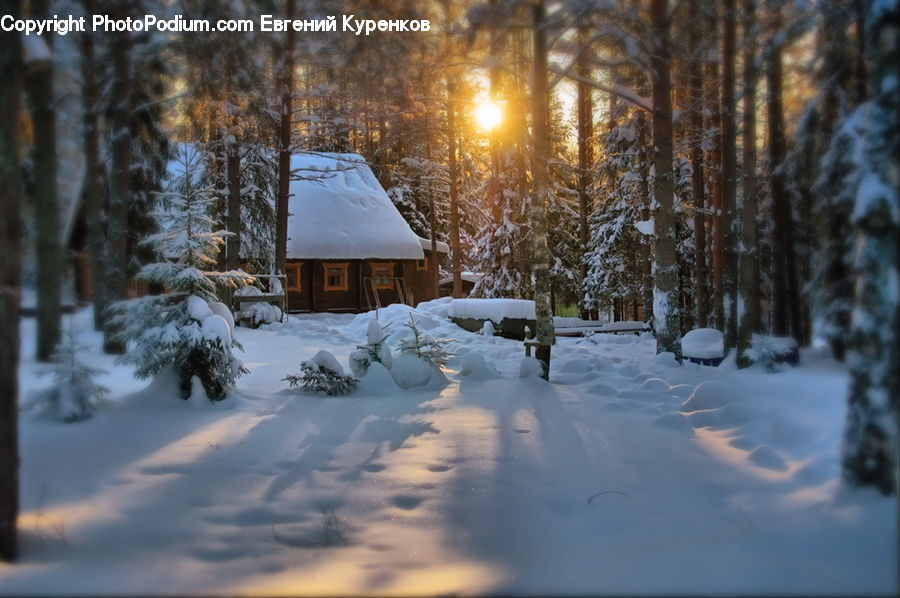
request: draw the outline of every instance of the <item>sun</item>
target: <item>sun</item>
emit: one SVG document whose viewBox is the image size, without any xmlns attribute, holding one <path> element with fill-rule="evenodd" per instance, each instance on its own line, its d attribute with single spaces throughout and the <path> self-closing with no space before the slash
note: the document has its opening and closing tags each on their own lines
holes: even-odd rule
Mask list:
<svg viewBox="0 0 900 598">
<path fill-rule="evenodd" d="M 481 128 L 487 130 L 491 130 L 500 124 L 503 119 L 503 112 L 500 105 L 490 100 L 484 100 L 477 105 L 474 112 L 475 118 Z"/>
</svg>

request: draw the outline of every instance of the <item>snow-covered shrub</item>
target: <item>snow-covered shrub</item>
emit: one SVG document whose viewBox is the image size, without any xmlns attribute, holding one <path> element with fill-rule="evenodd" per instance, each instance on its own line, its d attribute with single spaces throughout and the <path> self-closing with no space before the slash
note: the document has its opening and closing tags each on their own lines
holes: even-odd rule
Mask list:
<svg viewBox="0 0 900 598">
<path fill-rule="evenodd" d="M 750 347 L 744 351 L 744 355 L 751 363 L 762 365 L 769 372 L 775 372 L 782 371 L 785 367 L 785 363 L 791 361 L 789 355 L 797 350 L 797 344 L 794 339 L 774 337 L 760 334 L 753 334 Z"/>
<path fill-rule="evenodd" d="M 287 376 L 282 380 L 288 381 L 291 387 L 299 387 L 303 390 L 310 393 L 322 393 L 329 396 L 344 395 L 351 393 L 358 385 L 358 379 L 344 374 L 343 369 L 332 354 L 321 349 L 312 359 L 304 361 L 300 364 L 301 373 Z"/>
<path fill-rule="evenodd" d="M 254 328 L 264 324 L 268 324 L 281 321 L 282 317 L 282 312 L 280 308 L 269 303 L 263 303 L 255 302 L 242 304 L 240 311 L 237 312 L 236 317 L 239 322 L 249 321 Z"/>
<path fill-rule="evenodd" d="M 46 411 L 66 422 L 71 422 L 85 419 L 91 416 L 100 400 L 110 390 L 94 381 L 95 377 L 106 372 L 84 364 L 77 356 L 79 352 L 85 351 L 86 347 L 77 342 L 71 331 L 55 348 L 51 357 L 53 364 L 51 372 L 54 378 L 53 386 L 38 395 L 38 404 Z"/>
<path fill-rule="evenodd" d="M 411 329 L 413 333 L 413 337 L 402 341 L 399 347 L 401 354 L 411 354 L 438 368 L 445 365 L 452 354 L 447 351 L 445 347 L 451 340 L 445 339 L 436 339 L 429 334 L 422 331 L 417 326 L 412 314 L 410 314 L 410 323 L 403 324 Z"/>
<path fill-rule="evenodd" d="M 181 394 L 184 399 L 191 397 L 193 377 L 198 377 L 210 400 L 221 400 L 234 385 L 237 377 L 247 371 L 233 354 L 233 348 L 241 348 L 232 337 L 233 318 L 227 308 L 215 298 L 219 288 L 236 288 L 254 281 L 243 271 L 218 272 L 213 269 L 228 232 L 214 230 L 214 222 L 210 216 L 216 195 L 211 185 L 204 184 L 196 175 L 203 158 L 202 152 L 188 150 L 181 155 L 184 169 L 161 198 L 164 209 L 156 214 L 163 223 L 163 232 L 148 237 L 144 243 L 152 246 L 164 260 L 142 267 L 137 279 L 164 286 L 169 293 L 119 302 L 112 306 L 112 320 L 120 340 L 132 343 L 132 348 L 120 361 L 135 365 L 135 375 L 140 378 L 155 376 L 167 365 L 174 364 L 180 379 Z"/>
<path fill-rule="evenodd" d="M 351 372 L 356 376 L 364 376 L 372 363 L 380 363 L 390 370 L 393 359 L 390 347 L 386 344 L 387 334 L 375 318 L 369 321 L 367 333 L 367 343 L 363 345 L 357 345 L 357 349 L 350 354 L 349 361 Z"/>
</svg>

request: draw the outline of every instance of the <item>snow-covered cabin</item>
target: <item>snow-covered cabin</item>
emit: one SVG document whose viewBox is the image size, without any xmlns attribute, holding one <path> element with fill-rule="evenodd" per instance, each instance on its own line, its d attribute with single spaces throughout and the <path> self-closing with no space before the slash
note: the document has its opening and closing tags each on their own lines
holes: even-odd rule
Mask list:
<svg viewBox="0 0 900 598">
<path fill-rule="evenodd" d="M 435 298 L 433 287 L 431 243 L 415 234 L 395 207 L 363 158 L 357 154 L 317 153 L 300 153 L 292 156 L 291 165 L 295 180 L 291 182 L 289 206 L 286 285 L 288 307 L 289 311 L 365 311 L 380 305 L 398 302 L 413 304 Z M 449 249 L 445 243 L 437 243 L 437 254 L 448 253 Z"/>
</svg>

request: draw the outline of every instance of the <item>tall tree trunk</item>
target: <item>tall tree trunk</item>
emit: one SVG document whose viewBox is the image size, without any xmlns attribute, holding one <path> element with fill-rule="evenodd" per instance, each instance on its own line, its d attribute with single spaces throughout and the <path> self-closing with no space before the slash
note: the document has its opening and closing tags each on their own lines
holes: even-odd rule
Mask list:
<svg viewBox="0 0 900 598">
<path fill-rule="evenodd" d="M 19 149 L 19 123 L 23 68 L 19 34 L 15 32 L 0 32 L 0 100 L 0 208 L 0 320 L 3 324 L 0 328 L 0 560 L 12 561 L 17 555 L 16 524 L 19 508 L 18 395 L 19 328 L 21 236 L 21 191 Z M 21 2 L 14 0 L 0 0 L 0 13 L 12 15 L 17 20 L 21 15 Z"/>
<path fill-rule="evenodd" d="M 112 129 L 110 182 L 109 186 L 106 253 L 106 279 L 104 303 L 107 305 L 126 298 L 128 293 L 128 216 L 130 196 L 130 171 L 132 159 L 132 141 L 130 131 L 129 109 L 132 84 L 131 41 L 130 34 L 126 31 L 113 33 L 113 79 L 109 104 L 109 113 Z M 118 328 L 107 321 L 104 327 L 104 352 L 124 354 L 126 347 L 123 342 L 115 338 Z M 127 19 L 127 12 L 115 15 Z"/>
<path fill-rule="evenodd" d="M 28 98 L 33 130 L 33 163 L 32 200 L 35 216 L 35 241 L 37 301 L 36 357 L 40 361 L 49 361 L 53 350 L 59 340 L 61 319 L 60 306 L 62 254 L 60 244 L 60 224 L 56 185 L 57 157 L 53 59 L 31 64 L 26 74 L 25 85 Z M 32 18 L 51 18 L 49 2 L 45 0 L 32 0 Z M 50 45 L 53 35 L 41 36 L 44 43 Z"/>
<path fill-rule="evenodd" d="M 900 286 L 897 276 L 900 264 L 900 223 L 897 216 L 900 205 L 900 99 L 895 89 L 884 82 L 900 80 L 900 7 L 895 3 L 870 2 L 869 6 L 867 31 L 871 46 L 869 50 L 869 92 L 868 135 L 866 139 L 864 171 L 853 214 L 859 237 L 855 264 L 856 284 L 856 302 L 849 343 L 851 379 L 842 459 L 844 480 L 852 486 L 873 485 L 885 494 L 898 493 L 900 462 L 900 441 L 897 436 L 900 424 Z"/>
<path fill-rule="evenodd" d="M 227 141 L 227 152 L 226 163 L 228 187 L 228 207 L 227 228 L 230 235 L 226 241 L 226 257 L 225 270 L 234 270 L 240 267 L 241 221 L 241 171 L 240 148 L 238 141 Z"/>
<path fill-rule="evenodd" d="M 768 89 L 767 104 L 769 135 L 770 186 L 772 198 L 775 237 L 772 274 L 773 294 L 771 307 L 773 316 L 773 331 L 776 335 L 785 336 L 792 334 L 799 338 L 798 330 L 800 322 L 799 296 L 793 238 L 793 222 L 790 198 L 787 188 L 784 168 L 786 157 L 786 144 L 783 105 L 783 79 L 780 41 L 774 39 L 769 49 L 766 76 Z M 776 38 L 783 25 L 780 2 L 769 0 L 769 8 L 773 20 L 772 29 Z"/>
<path fill-rule="evenodd" d="M 281 87 L 281 107 L 279 137 L 278 192 L 276 207 L 275 268 L 281 275 L 286 272 L 287 229 L 290 187 L 290 168 L 292 146 L 291 137 L 292 114 L 293 110 L 292 103 L 294 80 L 294 53 L 296 32 L 289 27 L 286 36 L 286 46 L 282 54 Z M 296 14 L 296 0 L 287 0 L 286 18 L 292 19 Z"/>
<path fill-rule="evenodd" d="M 592 181 L 591 170 L 593 166 L 593 112 L 592 89 L 585 81 L 590 78 L 590 68 L 587 62 L 586 52 L 582 52 L 579 56 L 576 66 L 576 72 L 580 80 L 577 85 L 577 103 L 578 167 L 579 229 L 579 239 L 581 255 L 580 272 L 580 281 L 583 286 L 587 279 L 588 273 L 588 265 L 584 258 L 588 252 L 590 237 L 589 217 L 592 209 L 589 191 Z M 586 28 L 582 28 L 579 32 L 581 46 L 587 43 L 588 32 Z M 582 308 L 581 317 L 587 320 L 591 315 L 589 310 Z"/>
<path fill-rule="evenodd" d="M 646 116 L 642 110 L 637 116 L 637 145 L 641 150 L 643 155 L 640 161 L 639 174 L 639 194 L 641 201 L 641 220 L 646 221 L 651 220 L 651 196 L 649 187 L 650 173 L 649 163 L 645 151 L 647 147 L 647 121 Z M 640 255 L 642 279 L 641 286 L 641 303 L 644 320 L 649 320 L 653 310 L 654 283 L 653 266 L 652 237 L 647 235 L 640 235 Z"/>
<path fill-rule="evenodd" d="M 703 116 L 704 96 L 703 71 L 703 53 L 701 53 L 701 37 L 700 0 L 690 0 L 688 7 L 688 24 L 689 46 L 692 52 L 688 66 L 688 78 L 691 91 L 690 98 L 689 126 L 690 132 L 690 160 L 692 168 L 691 188 L 694 205 L 695 277 L 696 312 L 697 326 L 706 328 L 709 324 L 709 289 L 707 259 L 707 243 L 706 192 L 703 141 L 704 120 Z"/>
<path fill-rule="evenodd" d="M 722 196 L 722 216 L 720 223 L 722 273 L 721 278 L 722 289 L 721 296 L 723 317 L 719 325 L 724 334 L 725 347 L 726 353 L 737 344 L 737 290 L 738 284 L 737 227 L 738 223 L 737 200 L 736 120 L 734 91 L 736 78 L 735 73 L 737 0 L 724 0 L 721 103 L 722 124 L 720 145 L 722 152 L 721 190 Z"/>
<path fill-rule="evenodd" d="M 105 220 L 103 216 L 104 190 L 104 170 L 100 155 L 100 135 L 99 112 L 100 92 L 96 77 L 97 68 L 93 35 L 86 33 L 80 35 L 83 116 L 84 134 L 83 146 L 85 155 L 85 179 L 83 184 L 82 197 L 85 213 L 85 219 L 88 224 L 88 249 L 90 254 L 91 290 L 95 331 L 103 330 L 106 306 L 104 289 L 106 276 L 105 243 L 106 233 Z M 87 14 L 94 14 L 94 0 L 82 0 L 83 11 Z"/>
<path fill-rule="evenodd" d="M 757 156 L 756 143 L 756 93 L 757 71 L 755 64 L 756 54 L 756 39 L 755 24 L 756 0 L 743 0 L 743 138 L 742 170 L 743 188 L 741 210 L 742 251 L 740 257 L 739 306 L 743 305 L 743 309 L 738 310 L 740 317 L 737 342 L 737 362 L 740 367 L 750 366 L 751 360 L 743 354 L 750 346 L 753 333 L 761 329 L 760 306 L 761 299 L 757 236 L 757 217 L 758 207 L 756 169 Z"/>
<path fill-rule="evenodd" d="M 227 229 L 230 234 L 226 239 L 225 264 L 225 270 L 237 270 L 240 266 L 241 228 L 241 173 L 240 144 L 238 140 L 240 121 L 237 107 L 228 107 L 226 102 L 226 114 L 229 120 L 229 129 L 225 138 L 227 185 L 228 189 L 227 212 Z M 229 91 L 228 95 L 235 94 L 233 82 L 233 54 L 229 51 L 226 56 L 226 66 L 225 73 L 226 85 Z"/>
<path fill-rule="evenodd" d="M 543 379 L 549 379 L 550 356 L 555 337 L 550 300 L 549 271 L 550 256 L 547 239 L 545 207 L 549 199 L 549 177 L 548 164 L 549 144 L 547 126 L 548 121 L 547 114 L 547 48 L 545 26 L 545 8 L 543 0 L 537 0 L 533 7 L 533 70 L 532 91 L 533 181 L 531 204 L 531 215 L 533 250 L 533 269 L 535 284 L 534 296 L 536 315 L 536 338 L 539 344 L 536 350 L 536 357 L 543 362 Z"/>
<path fill-rule="evenodd" d="M 670 65 L 671 57 L 670 30 L 671 26 L 667 0 L 650 0 L 650 18 L 653 35 L 651 59 L 653 115 L 652 120 L 655 176 L 654 183 L 654 196 L 656 200 L 655 223 L 656 243 L 655 250 L 656 260 L 653 311 L 657 341 L 657 352 L 673 352 L 681 360 L 679 303 L 678 296 L 678 270 L 676 249 L 673 180 L 673 159 L 671 83 Z"/>
<path fill-rule="evenodd" d="M 456 123 L 455 86 L 448 77 L 447 84 L 447 95 L 448 99 L 447 112 L 448 158 L 448 166 L 450 181 L 449 189 L 450 211 L 450 246 L 452 262 L 451 266 L 453 279 L 452 286 L 452 297 L 457 298 L 462 297 L 460 230 L 460 217 L 459 210 Z M 436 260 L 438 255 L 434 254 L 432 259 Z"/>
<path fill-rule="evenodd" d="M 708 139 L 709 150 L 707 155 L 705 172 L 709 194 L 709 206 L 712 214 L 708 221 L 710 225 L 707 248 L 710 252 L 710 260 L 712 271 L 712 318 L 717 329 L 724 331 L 724 303 L 723 299 L 724 247 L 722 180 L 722 152 L 721 135 L 722 123 L 721 102 L 719 92 L 721 88 L 720 52 L 712 52 L 705 65 L 707 132 L 718 132 Z M 719 8 L 717 3 L 705 4 L 706 13 L 704 20 L 707 30 L 715 33 L 714 39 L 718 39 L 719 23 Z"/>
</svg>

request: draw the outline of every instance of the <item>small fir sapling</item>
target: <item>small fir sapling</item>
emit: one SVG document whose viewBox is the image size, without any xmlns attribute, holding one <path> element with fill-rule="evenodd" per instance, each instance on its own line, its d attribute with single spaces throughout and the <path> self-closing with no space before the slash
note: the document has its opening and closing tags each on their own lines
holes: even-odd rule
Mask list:
<svg viewBox="0 0 900 598">
<path fill-rule="evenodd" d="M 91 367 L 83 363 L 78 357 L 78 353 L 86 351 L 87 347 L 77 342 L 74 334 L 70 330 L 53 351 L 51 358 L 53 365 L 51 372 L 54 378 L 54 385 L 41 393 L 38 402 L 44 409 L 65 422 L 72 422 L 85 419 L 91 416 L 99 401 L 110 390 L 94 381 L 96 377 L 107 372 L 100 369 Z"/>
<path fill-rule="evenodd" d="M 402 354 L 411 354 L 438 368 L 445 365 L 449 359 L 453 354 L 447 351 L 445 347 L 451 341 L 447 339 L 436 339 L 429 334 L 422 331 L 418 328 L 412 314 L 410 314 L 410 323 L 403 324 L 413 331 L 413 337 L 402 341 L 399 348 Z"/>
<path fill-rule="evenodd" d="M 379 324 L 376 317 L 369 321 L 367 332 L 367 343 L 363 345 L 357 345 L 357 349 L 350 354 L 349 361 L 350 368 L 353 375 L 360 377 L 364 375 L 372 363 L 381 363 L 387 369 L 391 368 L 393 359 L 390 347 L 386 344 L 387 335 L 384 328 Z"/>
<path fill-rule="evenodd" d="M 162 295 L 143 297 L 113 304 L 111 321 L 119 327 L 118 339 L 132 343 L 132 349 L 122 357 L 121 362 L 135 365 L 135 374 L 139 379 L 154 376 L 167 367 L 174 367 L 179 377 L 182 399 L 191 397 L 193 377 L 198 377 L 211 401 L 223 399 L 238 377 L 247 371 L 233 354 L 233 347 L 242 348 L 232 337 L 233 319 L 228 308 L 215 299 L 218 288 L 236 288 L 253 282 L 253 278 L 242 271 L 215 272 L 216 259 L 229 233 L 214 230 L 214 222 L 210 215 L 216 196 L 213 188 L 194 175 L 204 154 L 189 148 L 181 156 L 185 170 L 162 197 L 162 203 L 167 209 L 155 215 L 163 221 L 163 232 L 148 237 L 143 243 L 151 245 L 165 260 L 144 266 L 137 275 L 139 280 L 158 284 L 171 291 Z"/>
<path fill-rule="evenodd" d="M 297 374 L 289 375 L 282 379 L 289 382 L 291 387 L 298 387 L 306 392 L 316 394 L 320 393 L 330 396 L 346 395 L 355 390 L 358 384 L 358 379 L 352 376 L 345 375 L 342 368 L 335 357 L 327 351 L 321 350 L 312 359 L 304 361 L 300 364 L 301 372 Z"/>
</svg>

